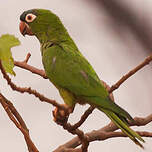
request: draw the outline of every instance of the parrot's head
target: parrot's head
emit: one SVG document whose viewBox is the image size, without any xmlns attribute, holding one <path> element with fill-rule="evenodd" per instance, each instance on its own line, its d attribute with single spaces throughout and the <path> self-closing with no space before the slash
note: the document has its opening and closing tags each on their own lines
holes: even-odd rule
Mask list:
<svg viewBox="0 0 152 152">
<path fill-rule="evenodd" d="M 50 39 L 50 35 L 58 35 L 58 33 L 62 34 L 65 30 L 63 25 L 58 17 L 59 16 L 57 16 L 49 10 L 41 9 L 33 9 L 26 11 L 21 14 L 20 19 L 21 20 L 20 25 L 20 32 L 21 32 L 23 36 L 28 35 L 34 35 L 41 41 L 42 37 L 44 39 Z"/>
</svg>

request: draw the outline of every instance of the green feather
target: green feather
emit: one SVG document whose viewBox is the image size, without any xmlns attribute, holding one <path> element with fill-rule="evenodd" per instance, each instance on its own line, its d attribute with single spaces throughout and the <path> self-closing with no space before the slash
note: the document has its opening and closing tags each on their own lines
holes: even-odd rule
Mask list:
<svg viewBox="0 0 152 152">
<path fill-rule="evenodd" d="M 145 142 L 138 133 L 137 133 L 127 126 L 128 125 L 124 123 L 119 117 L 120 116 L 117 116 L 114 112 L 101 108 L 98 109 L 102 111 L 113 121 L 111 122 L 114 122 L 118 127 L 119 128 L 120 128 L 124 134 L 125 134 L 136 144 L 143 148 L 142 144 L 137 140 L 139 140 L 143 142 Z"/>
<path fill-rule="evenodd" d="M 142 147 L 139 141 L 145 142 L 138 134 L 128 127 L 127 123 L 128 119 L 133 121 L 132 117 L 123 109 L 109 99 L 109 94 L 97 75 L 93 68 L 90 64 L 80 52 L 76 45 L 68 33 L 64 26 L 60 20 L 55 14 L 48 10 L 39 9 L 35 9 L 24 12 L 21 17 L 23 21 L 28 13 L 33 13 L 36 17 L 33 22 L 27 23 L 29 26 L 32 32 L 38 39 L 40 41 L 41 47 L 42 60 L 46 74 L 50 81 L 55 85 L 67 105 L 74 106 L 76 102 L 81 100 L 85 103 L 96 106 L 99 110 L 105 113 L 124 133 L 134 142 Z"/>
</svg>

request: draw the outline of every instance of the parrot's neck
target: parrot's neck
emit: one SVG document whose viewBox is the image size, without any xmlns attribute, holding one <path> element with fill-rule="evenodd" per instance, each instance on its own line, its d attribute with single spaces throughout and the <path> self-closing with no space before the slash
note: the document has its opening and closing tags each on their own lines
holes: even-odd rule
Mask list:
<svg viewBox="0 0 152 152">
<path fill-rule="evenodd" d="M 39 40 L 41 45 L 45 45 L 44 44 L 49 42 L 58 44 L 64 41 L 71 40 L 71 39 L 68 33 L 65 29 L 61 29 L 57 28 L 52 30 L 48 29 L 47 31 L 41 31 L 35 34 L 35 35 L 38 39 Z"/>
<path fill-rule="evenodd" d="M 51 31 L 52 30 L 40 32 L 34 35 L 38 38 L 38 39 L 41 45 L 41 52 L 43 55 L 43 51 L 47 48 L 51 46 L 52 46 L 52 44 L 62 45 L 60 44 L 62 43 L 63 45 L 63 43 L 67 45 L 71 45 L 74 49 L 75 47 L 75 50 L 78 50 L 77 46 L 75 44 L 72 39 L 69 35 L 67 31 L 64 29 L 60 31 L 59 29 L 56 29 L 56 32 L 55 30 Z"/>
</svg>

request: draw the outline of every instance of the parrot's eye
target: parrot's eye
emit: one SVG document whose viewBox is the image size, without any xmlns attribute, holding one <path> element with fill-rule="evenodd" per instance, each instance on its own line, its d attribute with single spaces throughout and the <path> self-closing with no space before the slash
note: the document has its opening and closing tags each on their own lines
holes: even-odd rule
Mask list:
<svg viewBox="0 0 152 152">
<path fill-rule="evenodd" d="M 36 15 L 32 14 L 27 14 L 25 18 L 26 22 L 30 23 L 31 22 L 36 18 Z"/>
</svg>

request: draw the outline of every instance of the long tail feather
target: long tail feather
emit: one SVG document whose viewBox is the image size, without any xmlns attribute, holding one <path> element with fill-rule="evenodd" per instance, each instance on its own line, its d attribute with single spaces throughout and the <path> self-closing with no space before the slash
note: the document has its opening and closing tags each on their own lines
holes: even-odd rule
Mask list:
<svg viewBox="0 0 152 152">
<path fill-rule="evenodd" d="M 119 119 L 119 116 L 113 112 L 109 110 L 101 108 L 98 109 L 100 110 L 106 114 L 112 121 L 113 122 L 117 125 L 117 127 L 121 129 L 123 133 L 127 135 L 133 142 L 142 148 L 144 148 L 143 146 L 139 141 L 145 142 L 141 136 L 130 128 L 129 127 L 124 121 L 123 123 L 123 119 L 122 121 L 120 117 Z"/>
</svg>

